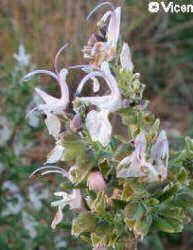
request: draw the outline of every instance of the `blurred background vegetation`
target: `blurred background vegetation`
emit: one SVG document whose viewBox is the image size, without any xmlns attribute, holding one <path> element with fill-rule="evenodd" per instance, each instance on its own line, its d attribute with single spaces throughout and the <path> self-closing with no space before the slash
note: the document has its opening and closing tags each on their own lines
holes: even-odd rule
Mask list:
<svg viewBox="0 0 193 250">
<path fill-rule="evenodd" d="M 0 112 L 0 179 L 1 185 L 0 206 L 1 210 L 0 223 L 0 250 L 25 250 L 30 249 L 34 250 L 69 249 L 88 249 L 78 241 L 70 236 L 70 223 L 72 215 L 67 208 L 63 225 L 54 231 L 50 229 L 49 225 L 55 212 L 50 206 L 50 202 L 54 199 L 53 194 L 56 190 L 59 182 L 57 178 L 52 176 L 42 179 L 28 179 L 30 173 L 44 162 L 47 153 L 53 148 L 53 143 L 43 125 L 42 117 L 34 115 L 32 119 L 25 120 L 26 113 L 39 101 L 33 90 L 34 86 L 40 85 L 51 93 L 57 95 L 57 85 L 46 77 L 41 77 L 39 82 L 35 80 L 21 84 L 23 75 L 34 68 L 44 68 L 52 70 L 52 60 L 56 52 L 64 43 L 69 42 L 70 46 L 61 58 L 61 65 L 64 66 L 83 63 L 81 49 L 94 29 L 96 20 L 103 13 L 103 9 L 91 18 L 91 22 L 86 22 L 85 18 L 91 9 L 101 1 L 93 0 L 49 0 L 45 1 L 35 0 L 0 0 Z M 149 1 L 141 0 L 113 0 L 113 4 L 123 6 L 121 40 L 127 41 L 131 46 L 136 72 L 141 72 L 141 77 L 146 86 L 145 96 L 151 100 L 151 110 L 160 117 L 162 126 L 168 131 L 169 136 L 175 147 L 180 147 L 183 136 L 188 135 L 193 136 L 193 28 L 193 14 L 168 14 L 161 11 L 156 14 L 150 14 L 147 7 Z M 182 234 L 171 235 L 167 234 L 156 234 L 146 238 L 144 242 L 139 245 L 142 250 L 171 250 L 175 249 L 186 250 L 193 249 L 193 226 L 189 225 Z M 29 57 L 30 63 L 23 68 L 19 67 L 16 55 L 21 44 L 23 44 Z M 68 80 L 72 91 L 81 79 L 81 73 L 74 70 Z M 180 1 L 180 3 L 191 3 L 191 1 Z"/>
</svg>

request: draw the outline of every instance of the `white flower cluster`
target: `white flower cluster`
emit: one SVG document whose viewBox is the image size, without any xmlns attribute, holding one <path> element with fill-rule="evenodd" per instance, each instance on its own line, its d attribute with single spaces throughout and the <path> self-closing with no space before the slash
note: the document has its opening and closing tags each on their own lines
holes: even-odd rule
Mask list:
<svg viewBox="0 0 193 250">
<path fill-rule="evenodd" d="M 117 177 L 121 178 L 136 177 L 142 177 L 148 182 L 153 182 L 162 181 L 167 178 L 167 172 L 169 153 L 169 148 L 167 139 L 165 131 L 162 130 L 159 135 L 155 143 L 151 148 L 151 152 L 149 161 L 147 161 L 147 145 L 145 135 L 144 133 L 140 133 L 136 138 L 134 143 L 135 147 L 134 152 L 130 155 L 121 160 L 118 166 L 117 173 Z"/>
</svg>

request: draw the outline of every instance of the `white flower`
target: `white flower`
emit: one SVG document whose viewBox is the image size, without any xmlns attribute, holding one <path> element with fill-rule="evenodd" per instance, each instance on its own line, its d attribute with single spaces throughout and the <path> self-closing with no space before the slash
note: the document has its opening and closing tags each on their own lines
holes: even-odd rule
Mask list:
<svg viewBox="0 0 193 250">
<path fill-rule="evenodd" d="M 111 91 L 109 95 L 102 96 L 84 97 L 78 97 L 75 99 L 81 102 L 90 104 L 98 107 L 99 111 L 95 111 L 93 110 L 88 113 L 86 120 L 86 126 L 88 130 L 93 141 L 98 141 L 104 146 L 108 145 L 110 141 L 112 131 L 112 127 L 108 119 L 109 112 L 113 112 L 121 108 L 121 96 L 116 80 L 112 74 L 109 68 L 109 64 L 107 62 L 103 62 L 101 66 L 101 71 L 95 71 L 90 73 L 81 81 L 79 86 L 77 90 L 77 94 L 81 92 L 86 82 L 94 77 L 102 77 L 107 83 Z"/>
<path fill-rule="evenodd" d="M 146 141 L 145 136 L 143 132 L 141 132 L 136 138 L 134 142 L 135 148 L 134 152 L 132 153 L 128 156 L 121 160 L 121 161 L 118 166 L 117 173 L 117 177 L 121 178 L 134 177 L 141 177 L 146 176 L 146 170 L 147 166 L 145 158 L 146 145 Z"/>
<path fill-rule="evenodd" d="M 63 217 L 63 211 L 62 213 L 63 208 L 67 205 L 69 205 L 71 209 L 80 211 L 84 211 L 86 210 L 83 203 L 82 197 L 79 189 L 74 189 L 72 193 L 73 194 L 69 194 L 65 192 L 56 192 L 55 195 L 58 196 L 62 196 L 62 200 L 55 201 L 51 203 L 51 206 L 58 207 L 58 210 L 51 225 L 52 229 L 56 229 L 54 228 L 62 221 Z"/>
<path fill-rule="evenodd" d="M 155 144 L 152 147 L 151 152 L 151 156 L 153 160 L 157 162 L 162 161 L 164 161 L 167 168 L 169 156 L 169 144 L 167 138 L 166 132 L 163 130 L 162 130 L 159 135 L 157 139 Z"/>
<path fill-rule="evenodd" d="M 4 210 L 1 213 L 2 216 L 6 216 L 18 214 L 23 208 L 25 204 L 24 201 L 24 197 L 22 196 L 18 186 L 11 181 L 9 179 L 2 184 L 2 190 L 8 190 L 7 195 L 8 201 L 6 202 L 6 206 Z"/>
<path fill-rule="evenodd" d="M 159 177 L 161 181 L 165 180 L 167 177 L 167 172 L 169 156 L 169 144 L 167 138 L 166 132 L 163 130 L 162 130 L 159 135 L 157 139 L 155 144 L 152 146 L 151 153 L 151 157 L 154 163 L 155 169 L 157 170 L 158 174 Z"/>
<path fill-rule="evenodd" d="M 92 141 L 97 141 L 101 143 L 104 147 L 108 145 L 110 141 L 112 132 L 112 127 L 109 121 L 108 116 L 109 112 L 105 110 L 99 111 L 97 111 L 93 110 L 89 112 L 86 118 L 86 127 L 91 137 Z"/>
<path fill-rule="evenodd" d="M 36 237 L 37 235 L 37 231 L 36 227 L 40 224 L 36 221 L 35 220 L 33 216 L 29 214 L 24 211 L 22 213 L 22 220 L 24 227 L 28 232 L 29 234 L 32 239 Z"/>
<path fill-rule="evenodd" d="M 128 71 L 133 72 L 134 67 L 131 56 L 131 52 L 129 47 L 127 43 L 124 43 L 122 49 L 120 56 L 120 60 L 123 72 L 124 71 Z"/>
<path fill-rule="evenodd" d="M 89 103 L 89 104 L 97 106 L 100 110 L 106 110 L 110 112 L 113 112 L 121 108 L 121 96 L 119 88 L 115 78 L 112 74 L 110 70 L 109 65 L 107 62 L 103 62 L 101 66 L 101 71 L 94 71 L 85 76 L 80 83 L 78 88 L 77 89 L 78 96 L 81 92 L 86 82 L 94 77 L 102 77 L 106 82 L 111 91 L 111 94 L 103 96 L 83 97 L 77 97 L 76 99 L 82 102 Z"/>
<path fill-rule="evenodd" d="M 31 56 L 27 54 L 26 53 L 24 45 L 22 43 L 19 45 L 18 54 L 14 54 L 13 56 L 17 61 L 19 66 L 22 68 L 29 66 L 30 62 L 30 60 Z"/>
<path fill-rule="evenodd" d="M 146 182 L 157 182 L 162 181 L 167 178 L 167 167 L 169 154 L 168 149 L 168 143 L 165 131 L 161 131 L 156 142 L 152 147 L 151 152 L 151 157 L 149 161 L 146 160 L 146 141 L 144 133 L 140 133 L 136 138 L 134 143 L 135 147 L 134 152 L 130 155 L 126 157 L 119 163 L 117 171 L 117 177 L 123 178 L 132 177 L 142 177 L 142 180 Z"/>
<path fill-rule="evenodd" d="M 111 16 L 107 32 L 107 42 L 111 48 L 112 49 L 116 50 L 117 44 L 119 37 L 120 29 L 121 13 L 121 7 L 117 7 L 114 11 L 111 12 Z"/>
<path fill-rule="evenodd" d="M 69 102 L 69 92 L 68 87 L 66 82 L 66 78 L 68 73 L 67 69 L 58 70 L 58 58 L 60 54 L 66 47 L 66 45 L 65 44 L 58 52 L 55 58 L 55 64 L 54 62 L 55 71 L 56 73 L 50 71 L 44 70 L 35 70 L 25 76 L 23 80 L 27 80 L 30 78 L 34 75 L 39 74 L 46 74 L 50 76 L 55 79 L 58 83 L 60 87 L 61 92 L 61 96 L 60 98 L 56 98 L 49 95 L 40 89 L 38 88 L 35 89 L 38 95 L 42 98 L 45 103 L 46 104 L 41 104 L 36 108 L 31 111 L 38 110 L 44 112 L 46 115 L 50 113 L 52 113 L 58 115 L 64 115 L 66 109 Z"/>
</svg>

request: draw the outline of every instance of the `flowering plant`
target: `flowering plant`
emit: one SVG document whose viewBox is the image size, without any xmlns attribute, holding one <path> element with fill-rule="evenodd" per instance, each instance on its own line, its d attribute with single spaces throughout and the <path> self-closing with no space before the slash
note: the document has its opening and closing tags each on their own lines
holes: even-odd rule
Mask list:
<svg viewBox="0 0 193 250">
<path fill-rule="evenodd" d="M 55 195 L 63 198 L 52 203 L 52 207 L 57 207 L 57 211 L 51 225 L 53 229 L 66 218 L 62 209 L 67 206 L 76 213 L 72 223 L 72 234 L 92 245 L 93 249 L 136 249 L 138 241 L 155 231 L 162 231 L 170 233 L 181 232 L 184 224 L 190 222 L 193 215 L 192 205 L 193 201 L 193 183 L 191 179 L 192 174 L 193 140 L 186 138 L 186 146 L 182 152 L 169 151 L 169 145 L 166 133 L 160 126 L 160 122 L 148 109 L 148 101 L 143 99 L 143 93 L 145 85 L 140 82 L 140 74 L 134 72 L 134 65 L 131 58 L 131 52 L 128 44 L 124 43 L 119 56 L 117 47 L 120 29 L 121 7 L 115 8 L 110 2 L 104 2 L 98 6 L 89 14 L 88 19 L 100 7 L 107 5 L 110 10 L 106 12 L 97 24 L 97 31 L 90 36 L 87 44 L 83 49 L 84 57 L 88 60 L 88 64 L 69 67 L 61 70 L 58 69 L 58 59 L 61 53 L 65 49 L 66 45 L 60 49 L 55 58 L 54 64 L 55 72 L 44 70 L 36 70 L 26 75 L 24 81 L 36 74 L 43 73 L 47 74 L 56 80 L 61 90 L 61 98 L 55 98 L 36 87 L 36 93 L 45 101 L 30 112 L 41 112 L 46 116 L 45 123 L 51 136 L 55 138 L 55 146 L 48 156 L 44 165 L 33 172 L 31 176 L 37 175 L 58 174 L 62 175 L 63 181 Z M 69 71 L 79 67 L 87 74 L 80 82 L 75 94 L 70 98 L 67 77 Z M 88 83 L 92 84 L 93 96 L 82 96 L 82 91 Z"/>
</svg>

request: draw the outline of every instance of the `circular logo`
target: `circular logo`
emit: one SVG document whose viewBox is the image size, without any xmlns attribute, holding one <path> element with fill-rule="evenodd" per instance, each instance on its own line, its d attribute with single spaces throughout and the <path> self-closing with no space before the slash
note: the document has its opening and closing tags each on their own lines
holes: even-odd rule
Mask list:
<svg viewBox="0 0 193 250">
<path fill-rule="evenodd" d="M 149 12 L 153 13 L 157 13 L 159 10 L 159 3 L 157 2 L 150 2 L 148 6 L 148 8 Z"/>
</svg>

